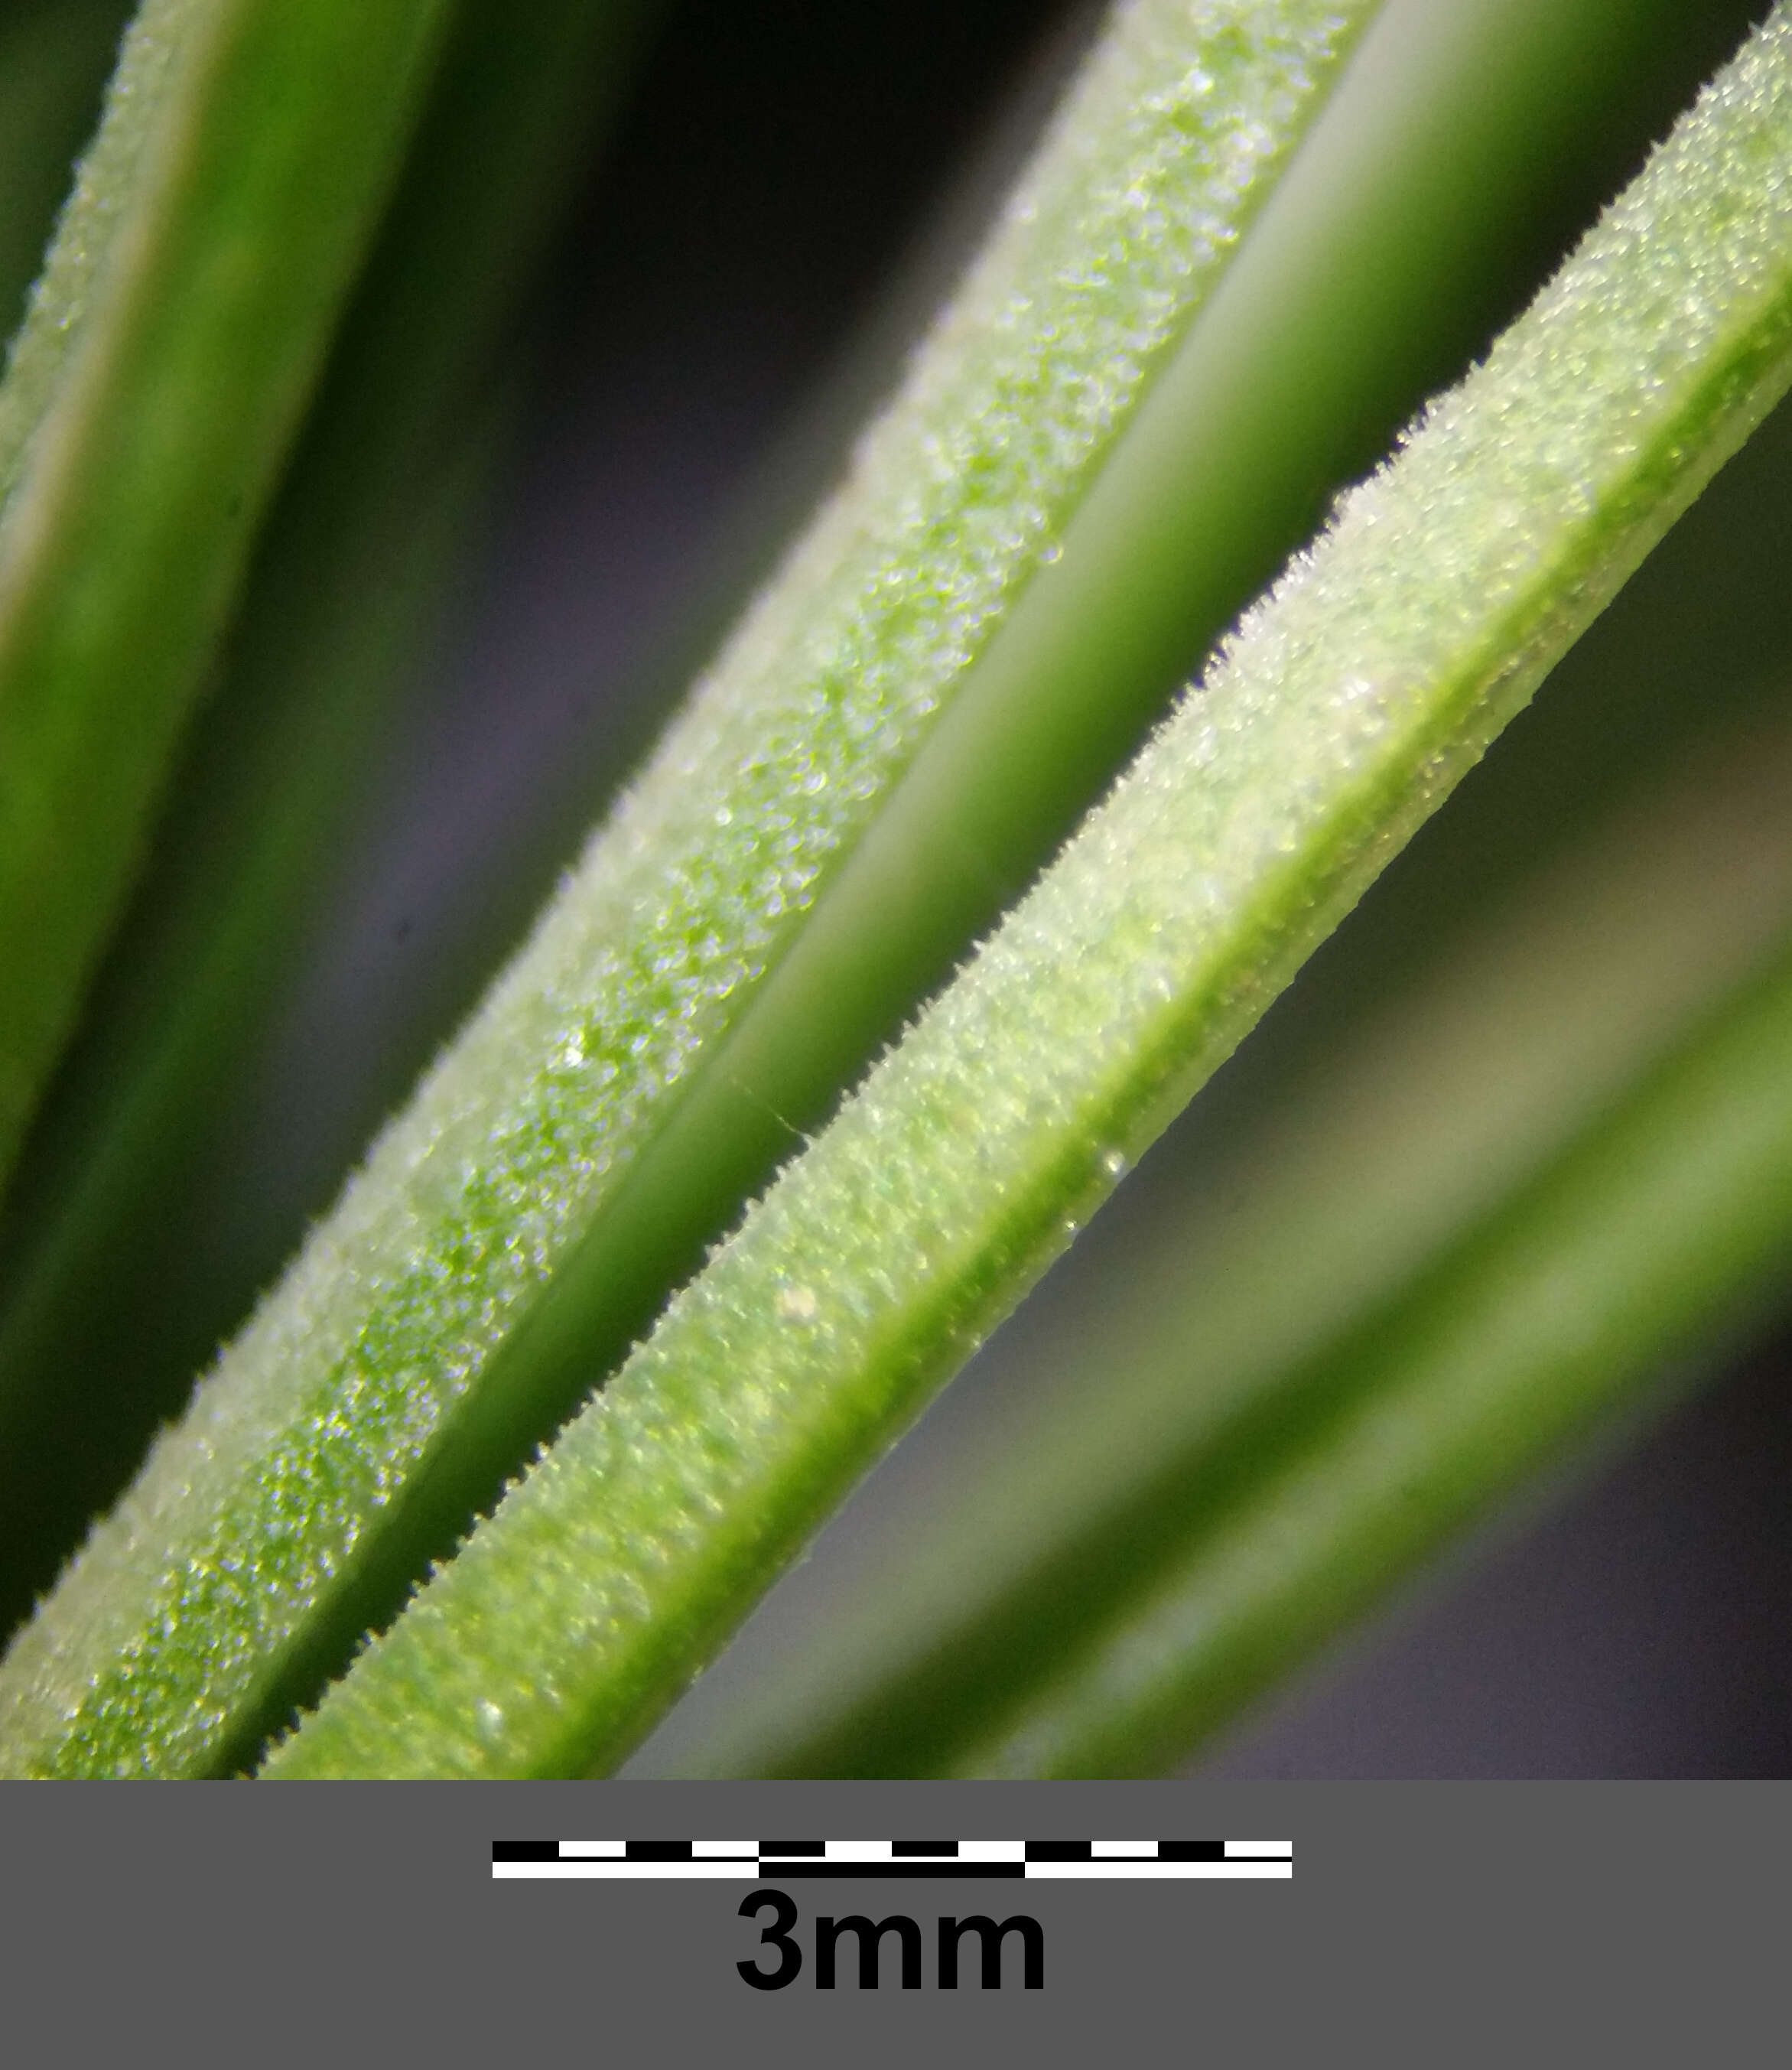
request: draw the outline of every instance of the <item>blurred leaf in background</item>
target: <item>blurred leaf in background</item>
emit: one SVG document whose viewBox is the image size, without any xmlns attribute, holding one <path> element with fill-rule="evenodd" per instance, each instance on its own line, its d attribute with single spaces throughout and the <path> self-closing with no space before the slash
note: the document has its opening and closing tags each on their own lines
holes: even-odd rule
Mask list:
<svg viewBox="0 0 1792 2070">
<path fill-rule="evenodd" d="M 47 1329 L 15 1291 L 42 1280 L 44 1236 L 88 1165 L 80 1134 L 117 1080 L 103 1042 L 72 1059 L 14 1196 L 0 1274 L 15 1337 L 55 1370 L 86 1333 L 84 1381 L 122 1401 L 115 1439 L 59 1439 L 77 1467 L 58 1524 L 27 1526 L 14 1590 L 42 1586 L 83 1513 L 117 1485 L 144 1437 L 329 1193 L 364 1134 L 468 1001 L 485 963 L 526 916 L 591 812 L 644 742 L 655 685 L 676 688 L 879 385 L 923 292 L 898 294 L 850 363 L 842 342 L 942 166 L 963 153 L 1039 27 L 1036 10 L 863 10 L 849 23 L 793 5 L 726 24 L 674 11 L 588 204 L 544 327 L 546 380 L 504 374 L 432 463 L 447 567 L 460 568 L 519 387 L 522 440 L 481 576 L 435 644 L 404 631 L 401 714 L 317 852 L 321 869 L 278 965 L 282 1003 L 175 1180 L 140 1193 L 105 1263 L 83 1266 Z M 958 1465 L 929 1461 L 926 1428 L 869 1494 L 923 1483 L 913 1504 L 822 1550 L 643 1760 L 724 1765 L 822 1729 L 861 1652 L 899 1663 L 905 1627 L 949 1634 L 961 1612 L 891 1557 L 892 1544 L 931 1546 L 936 1569 L 976 1570 L 962 1532 L 1000 1522 L 988 1494 L 1056 1446 L 1074 1459 L 1095 1397 L 1105 1445 L 1165 1445 L 1164 1405 L 1192 1384 L 1183 1347 L 1210 1324 L 1199 1274 L 1217 1274 L 1249 1323 L 1248 1282 L 1229 1282 L 1227 1244 L 1299 1242 L 1328 1317 L 1348 1312 L 1348 1272 L 1325 1247 L 1362 1228 L 1356 1126 L 1388 1149 L 1386 1103 L 1350 1090 L 1348 1058 L 1384 1054 L 1410 1001 L 1444 992 L 1534 869 L 1628 795 L 1655 800 L 1683 756 L 1716 788 L 1681 816 L 1721 830 L 1727 782 L 1749 797 L 1751 747 L 1727 777 L 1716 736 L 1771 705 L 1788 652 L 1775 599 L 1784 523 L 1771 429 L 1726 477 L 1489 762 L 1320 957 L 1114 1211 L 986 1356 L 987 1378 L 935 1412 Z M 1602 63 L 1596 23 L 1576 73 L 1557 72 L 1561 125 L 1529 153 L 1532 189 L 1499 198 L 1502 237 L 1437 292 L 1450 318 L 1340 431 L 1213 629 L 1381 447 L 1397 421 L 1510 315 L 1741 34 L 1749 10 L 1663 8 L 1644 62 Z M 1468 1010 L 1459 1077 L 1438 1058 L 1397 1090 L 1413 1107 L 1391 1154 L 1425 1228 L 1401 1271 L 1416 1275 L 1446 1225 L 1422 1184 L 1498 1183 L 1508 1115 L 1461 1106 L 1511 1033 L 1493 1014 Z M 1530 1048 L 1548 1078 L 1566 1023 L 1629 1029 L 1647 1048 L 1654 1021 L 1621 983 L 1575 1021 L 1571 982 L 1627 967 L 1667 984 L 1672 953 L 1577 956 L 1573 918 L 1557 919 Z M 1701 954 L 1738 918 L 1724 886 L 1771 884 L 1770 853 L 1718 842 L 1688 867 L 1710 868 L 1714 919 L 1686 923 Z M 880 1571 L 821 1619 L 813 1594 L 831 1566 Z M 1515 920 L 1498 996 L 1520 1003 L 1532 954 Z M 1785 1671 L 1757 1634 L 1723 1672 L 1741 1683 Z M 1233 1204 L 1278 1195 L 1295 1201 L 1241 1238 Z M 1058 77 L 1089 22 L 1070 16 L 1038 77 Z M 134 923 L 142 940 L 169 924 L 152 874 Z M 1369 298 L 1359 259 L 1336 272 L 1340 309 Z M 1023 137 L 1048 92 L 1036 80 L 1009 121 Z M 1760 1740 L 1710 1753 L 1711 1766 L 1762 1762 Z M 819 1629 L 760 1652 L 783 1618 Z M 130 996 L 129 937 L 104 983 Z M 970 203 L 940 231 L 947 251 L 963 249 Z M 198 788 L 216 747 L 201 740 L 186 781 Z M 763 1724 L 765 1688 L 781 1692 L 787 1722 Z M 1474 240 L 1446 217 L 1434 235 L 1465 251 Z M 1486 186 L 1463 179 L 1463 206 L 1491 205 Z M 938 284 L 940 258 L 910 264 Z"/>
</svg>

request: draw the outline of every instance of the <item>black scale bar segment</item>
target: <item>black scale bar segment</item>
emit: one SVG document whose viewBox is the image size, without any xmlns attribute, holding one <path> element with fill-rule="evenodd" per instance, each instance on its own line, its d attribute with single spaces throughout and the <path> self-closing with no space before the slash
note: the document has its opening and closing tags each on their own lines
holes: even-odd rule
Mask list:
<svg viewBox="0 0 1792 2070">
<path fill-rule="evenodd" d="M 1087 1861 L 1093 1859 L 1093 1843 L 1088 1841 L 1030 1840 L 1025 1843 L 1025 1861 L 1055 1862 Z"/>
<path fill-rule="evenodd" d="M 559 1859 L 559 1843 L 556 1841 L 500 1840 L 493 1842 L 493 1862 L 554 1861 Z"/>
<path fill-rule="evenodd" d="M 798 1858 L 822 1858 L 825 1856 L 826 1843 L 820 1840 L 798 1840 L 771 1841 L 762 1840 L 757 1843 L 760 1857 Z"/>
</svg>

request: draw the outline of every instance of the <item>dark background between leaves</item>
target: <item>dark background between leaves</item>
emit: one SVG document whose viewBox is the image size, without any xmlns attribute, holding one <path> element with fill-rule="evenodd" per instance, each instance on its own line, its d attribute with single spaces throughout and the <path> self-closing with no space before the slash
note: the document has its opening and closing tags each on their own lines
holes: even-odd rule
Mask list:
<svg viewBox="0 0 1792 2070">
<path fill-rule="evenodd" d="M 521 434 L 483 547 L 418 685 L 411 726 L 342 865 L 338 905 L 292 985 L 254 1092 L 230 1119 L 229 1148 L 186 1228 L 203 1294 L 166 1290 L 167 1315 L 129 1318 L 126 1335 L 166 1343 L 161 1387 L 175 1395 L 329 1196 L 366 1135 L 460 1012 L 652 735 L 657 717 L 771 561 L 940 285 L 1093 18 L 1086 5 L 924 0 L 839 7 L 798 0 L 718 9 L 689 2 L 669 11 L 542 302 Z M 1226 1777 L 1777 1776 L 1791 1766 L 1792 1424 L 1785 1340 L 1757 1348 L 1694 1402 L 1539 1495 L 1232 1736 L 1202 1771 Z M 1684 93 L 1664 83 L 1655 104 L 1588 129 L 1582 187 L 1602 196 L 1633 168 L 1636 137 L 1659 133 Z M 1567 204 L 1488 285 L 1487 332 L 1510 313 L 1581 219 Z M 1691 9 L 1684 74 L 1700 76 L 1728 51 L 1749 9 Z M 1336 482 L 1314 481 L 1315 519 Z"/>
</svg>

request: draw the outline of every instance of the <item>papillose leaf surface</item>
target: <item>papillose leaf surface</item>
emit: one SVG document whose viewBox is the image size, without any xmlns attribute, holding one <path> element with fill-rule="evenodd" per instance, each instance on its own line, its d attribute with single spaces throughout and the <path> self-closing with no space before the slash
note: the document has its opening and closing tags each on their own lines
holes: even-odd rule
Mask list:
<svg viewBox="0 0 1792 2070">
<path fill-rule="evenodd" d="M 1019 1701 L 935 1748 L 945 1773 L 1056 1777 L 1157 1773 L 1518 1478 L 1673 1358 L 1699 1355 L 1705 1331 L 1782 1282 L 1792 1252 L 1792 958 L 1783 951 L 1612 1114 L 1602 1116 L 1564 1158 L 1447 1253 L 1401 1302 L 1324 1355 L 1319 1409 L 1299 1418 L 1282 1453 L 1191 1528 L 1166 1531 L 1163 1483 L 1069 1548 L 1054 1577 L 1094 1571 L 1117 1540 L 1156 1542 L 1124 1605 L 1115 1600 Z"/>
<path fill-rule="evenodd" d="M 1395 463 L 1353 494 L 1042 882 L 669 1310 L 648 1342 L 268 1764 L 272 1775 L 577 1773 L 618 1758 L 678 1691 L 857 1474 L 1040 1270 L 1291 973 L 1786 387 L 1792 341 L 1792 22 L 1778 9 L 1484 366 L 1434 407 Z"/>
<path fill-rule="evenodd" d="M 1373 6 L 1145 3 L 1127 7 L 1094 55 L 988 251 L 857 456 L 852 474 L 484 1008 L 346 1194 L 0 1671 L 0 1733 L 10 1768 L 66 1773 L 191 1773 L 236 1765 L 361 1629 L 358 1589 L 401 1587 L 416 1569 L 405 1484 L 477 1420 L 484 1377 L 664 1115 L 691 1063 L 731 1022 L 1035 568 L 1323 99 Z"/>
<path fill-rule="evenodd" d="M 521 25 L 508 0 L 467 0 L 457 16 L 428 109 L 242 587 L 234 632 L 206 722 L 207 759 L 182 773 L 141 902 L 111 953 L 79 1054 L 65 1070 L 0 1222 L 0 1622 L 14 1625 L 140 1459 L 154 1426 L 182 1405 L 194 1372 L 282 1258 L 254 1258 L 239 1309 L 194 1319 L 158 1293 L 180 1275 L 194 1241 L 191 1203 L 220 1138 L 243 1128 L 242 1086 L 264 1060 L 268 1000 L 295 961 L 377 754 L 489 489 L 493 386 L 514 354 L 522 305 L 648 10 L 638 0 L 552 0 Z"/>
<path fill-rule="evenodd" d="M 1309 989 L 1301 1018 L 1325 1025 L 1305 1073 L 1267 1073 L 1221 1142 L 1185 1138 L 1183 1187 L 1157 1172 L 1149 1231 L 1102 1229 L 1005 1356 L 1027 1384 L 984 1388 L 933 1441 L 923 1488 L 861 1512 L 849 1551 L 823 1544 L 816 1564 L 835 1577 L 783 1607 L 777 1627 L 698 1700 L 648 1773 L 914 1776 L 971 1762 L 1038 1706 L 1065 1712 L 1146 1594 L 1223 1529 L 1246 1574 L 1254 1496 L 1299 1461 L 1311 1487 L 1324 1472 L 1326 1438 L 1377 1397 L 1472 1385 L 1486 1406 L 1518 1394 L 1528 1446 L 1496 1446 L 1448 1477 L 1450 1499 L 1410 1517 L 1375 1581 L 1484 1505 L 1582 1419 L 1659 1374 L 1663 1319 L 1625 1321 L 1642 1268 L 1618 1245 L 1577 1236 L 1549 1274 L 1523 1274 L 1499 1295 L 1505 1323 L 1483 1329 L 1483 1359 L 1426 1368 L 1395 1353 L 1413 1311 L 1477 1282 L 1450 1264 L 1516 1240 L 1524 1208 L 1622 1111 L 1655 1112 L 1648 1082 L 1703 1041 L 1729 1040 L 1726 1010 L 1782 961 L 1792 935 L 1792 740 L 1776 675 L 1749 722 L 1694 755 L 1664 743 L 1660 771 L 1488 918 L 1434 939 L 1423 980 L 1342 1024 Z M 1257 1671 L 1284 1667 L 1359 1598 L 1337 1586 L 1336 1535 L 1304 1536 L 1291 1512 L 1257 1546 L 1258 1569 L 1305 1573 L 1314 1608 L 1283 1598 L 1255 1632 Z M 1168 1644 L 1158 1652 L 1159 1691 L 1176 1680 L 1152 1751 L 1210 1729 L 1258 1683 Z M 1668 1317 L 1680 1336 L 1739 1295 L 1784 1240 L 1774 1222 Z M 1536 1368 L 1553 1320 L 1573 1326 L 1604 1303 L 1614 1328 L 1569 1384 Z M 1671 1184 L 1657 1204 L 1648 1274 L 1670 1253 L 1713 1248 L 1688 1192 Z M 1379 1522 L 1403 1514 L 1416 1483 L 1445 1479 L 1410 1449 L 1401 1474 L 1354 1483 Z M 1392 872 L 1330 945 L 1331 973 L 1368 922 L 1397 931 L 1411 911 L 1385 900 Z M 1708 1154 L 1695 1133 L 1642 1168 L 1692 1171 Z M 1187 1630 L 1207 1634 L 1229 1617 L 1211 1587 Z M 1618 1283 L 1581 1283 L 1569 1267 L 1606 1254 Z M 1770 1091 L 1750 1160 L 1771 1165 Z M 1422 857 L 1429 873 L 1451 870 L 1451 854 L 1433 839 Z M 1103 1728 L 1114 1748 L 1129 1745 L 1117 1700 Z M 1516 1325 L 1528 1300 L 1540 1311 L 1529 1334 Z M 1416 890 L 1413 852 L 1395 868 Z"/>
<path fill-rule="evenodd" d="M 1216 291 L 1173 348 L 1032 572 L 992 614 L 872 821 L 839 844 L 796 898 L 761 972 L 735 988 L 708 1037 L 635 1119 L 633 1152 L 593 1197 L 581 1233 L 415 1471 L 271 1708 L 305 1699 L 364 1630 L 390 1622 L 414 1578 L 499 1498 L 504 1482 L 615 1368 L 752 1197 L 1038 871 L 1170 702 L 1176 684 L 1312 524 L 1324 455 L 1373 427 L 1377 452 L 1422 391 L 1417 365 L 1457 365 L 1480 327 L 1446 286 L 1458 266 L 1480 278 L 1524 228 L 1591 92 L 1633 72 L 1651 14 L 1536 0 L 1464 0 L 1439 14 L 1424 0 L 1403 0 L 1382 15 Z M 712 763 L 710 800 L 719 823 L 759 775 Z M 783 809 L 827 822 L 837 807 L 803 770 Z M 720 910 L 687 927 L 726 949 L 733 925 Z M 997 522 L 993 508 L 956 551 L 981 554 Z M 916 603 L 894 577 L 869 614 Z M 1185 81 L 1205 107 L 1217 88 L 1200 68 Z M 930 546 L 914 575 L 935 583 Z M 1066 276 L 1087 288 L 1086 256 Z"/>
</svg>

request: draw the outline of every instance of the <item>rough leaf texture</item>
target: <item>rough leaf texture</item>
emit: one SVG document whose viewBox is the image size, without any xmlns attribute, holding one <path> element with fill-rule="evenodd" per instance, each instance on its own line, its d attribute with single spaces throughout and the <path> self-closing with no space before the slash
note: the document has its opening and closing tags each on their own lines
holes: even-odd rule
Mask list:
<svg viewBox="0 0 1792 2070">
<path fill-rule="evenodd" d="M 1792 333 L 1792 26 L 1778 10 L 1486 365 L 1434 408 L 1397 462 L 1347 500 L 1330 534 L 1293 569 L 1042 884 L 669 1311 L 650 1341 L 270 1764 L 275 1775 L 571 1773 L 626 1751 L 854 1477 L 1037 1274 L 1412 827 L 1427 812 L 1786 385 Z"/>
<path fill-rule="evenodd" d="M 477 1018 L 347 1193 L 0 1671 L 0 1732 L 11 1768 L 105 1773 L 201 1773 L 219 1759 L 310 1614 L 374 1540 L 407 1475 L 428 1452 L 611 1190 L 701 1051 L 727 1027 L 1054 538 L 1155 368 L 1207 288 L 1373 8 L 1371 5 L 1140 3 L 1123 10 L 1059 117 L 992 245 L 855 459 L 850 477 Z"/>
</svg>

